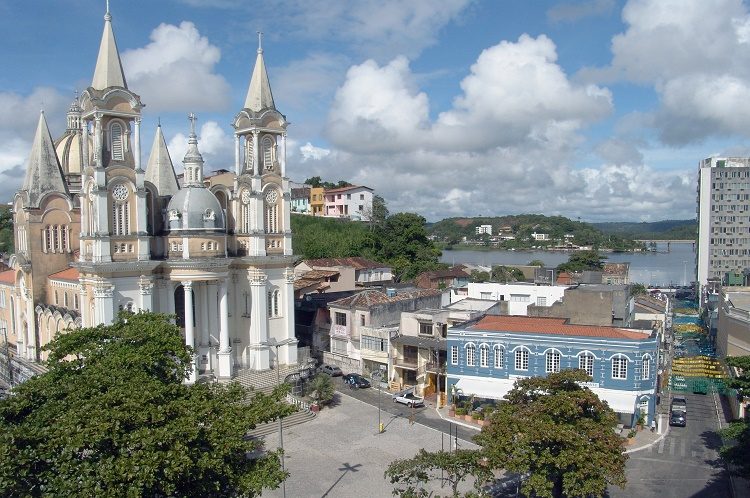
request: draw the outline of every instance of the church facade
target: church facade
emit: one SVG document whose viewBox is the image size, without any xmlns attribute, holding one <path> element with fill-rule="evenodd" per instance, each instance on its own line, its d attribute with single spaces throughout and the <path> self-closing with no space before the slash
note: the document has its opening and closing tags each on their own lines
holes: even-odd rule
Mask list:
<svg viewBox="0 0 750 498">
<path fill-rule="evenodd" d="M 99 52 L 91 85 L 76 98 L 68 112 L 66 133 L 53 141 L 43 112 L 40 117 L 22 186 L 13 200 L 16 249 L 7 271 L 0 273 L 0 293 L 6 306 L 0 312 L 19 356 L 33 362 L 45 359 L 41 347 L 66 329 L 112 323 L 120 310 L 147 310 L 175 315 L 187 343 L 195 349 L 194 367 L 189 383 L 202 373 L 229 380 L 238 368 L 264 370 L 275 364 L 295 364 L 298 357 L 294 335 L 293 262 L 290 223 L 290 188 L 286 173 L 286 118 L 275 107 L 260 45 L 245 102 L 233 121 L 235 161 L 224 181 L 207 184 L 192 113 L 183 180 L 180 185 L 159 125 L 147 163 L 142 163 L 141 136 L 142 103 L 139 96 L 128 87 L 115 40 L 110 12 L 106 13 Z"/>
</svg>

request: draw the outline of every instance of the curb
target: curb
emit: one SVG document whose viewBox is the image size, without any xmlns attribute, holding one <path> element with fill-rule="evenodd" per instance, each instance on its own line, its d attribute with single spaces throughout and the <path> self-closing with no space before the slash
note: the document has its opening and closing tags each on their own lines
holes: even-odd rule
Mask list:
<svg viewBox="0 0 750 498">
<path fill-rule="evenodd" d="M 443 420 L 448 421 L 455 424 L 463 427 L 466 428 L 478 431 L 481 431 L 481 428 L 476 426 L 457 421 L 458 420 L 451 419 L 444 417 L 440 410 L 436 406 L 435 410 L 440 418 Z"/>
<path fill-rule="evenodd" d="M 625 454 L 628 454 L 647 449 L 662 441 L 669 433 L 669 425 L 667 425 L 666 431 L 657 438 L 657 439 L 650 443 L 631 449 L 624 451 Z"/>
</svg>

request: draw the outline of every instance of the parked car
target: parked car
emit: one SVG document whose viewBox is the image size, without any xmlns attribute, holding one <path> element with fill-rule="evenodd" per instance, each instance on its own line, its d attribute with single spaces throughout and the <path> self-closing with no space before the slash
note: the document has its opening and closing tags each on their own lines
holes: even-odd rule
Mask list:
<svg viewBox="0 0 750 498">
<path fill-rule="evenodd" d="M 412 391 L 404 393 L 399 394 L 399 393 L 393 395 L 393 403 L 399 403 L 404 404 L 410 407 L 424 406 L 424 398 L 416 395 Z"/>
<path fill-rule="evenodd" d="M 687 412 L 687 399 L 683 396 L 673 396 L 670 406 L 670 410 L 674 412 Z"/>
<path fill-rule="evenodd" d="M 372 387 L 370 383 L 366 378 L 361 375 L 354 373 L 349 373 L 351 374 L 344 375 L 343 378 L 344 383 L 348 384 L 353 388 L 367 388 Z"/>
<path fill-rule="evenodd" d="M 321 372 L 328 375 L 332 377 L 338 376 L 342 376 L 343 374 L 342 370 L 337 366 L 326 364 L 325 364 L 320 367 L 320 372 Z"/>
<path fill-rule="evenodd" d="M 675 426 L 686 427 L 686 412 L 682 411 L 672 411 L 670 415 L 670 423 L 669 421 L 670 426 Z"/>
</svg>

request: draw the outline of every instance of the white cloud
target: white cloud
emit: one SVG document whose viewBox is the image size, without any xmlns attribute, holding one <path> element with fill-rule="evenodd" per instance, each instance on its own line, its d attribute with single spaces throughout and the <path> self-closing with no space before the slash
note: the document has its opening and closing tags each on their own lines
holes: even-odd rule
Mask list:
<svg viewBox="0 0 750 498">
<path fill-rule="evenodd" d="M 703 140 L 709 136 L 726 134 L 749 137 L 750 131 L 741 118 L 750 108 L 750 18 L 745 4 L 740 0 L 726 0 L 686 2 L 682 0 L 630 0 L 622 11 L 623 20 L 627 26 L 626 31 L 615 36 L 612 41 L 613 60 L 610 66 L 599 69 L 588 69 L 581 72 L 580 77 L 588 80 L 611 81 L 620 79 L 653 86 L 660 98 L 660 106 L 650 117 L 663 142 L 673 146 Z"/>
<path fill-rule="evenodd" d="M 309 142 L 299 148 L 301 156 L 301 161 L 305 162 L 309 160 L 317 161 L 329 156 L 331 151 L 327 149 L 314 146 Z"/>
<path fill-rule="evenodd" d="M 230 165 L 234 165 L 232 138 L 214 121 L 208 121 L 201 126 L 198 135 L 198 148 L 204 160 L 204 172 L 209 172 L 220 168 L 231 169 Z M 176 133 L 168 142 L 168 148 L 175 170 L 179 172 L 184 169 L 182 162 L 186 152 L 188 137 L 182 133 Z"/>
<path fill-rule="evenodd" d="M 214 73 L 214 67 L 219 62 L 221 55 L 219 48 L 211 44 L 206 37 L 201 36 L 194 24 L 190 22 L 182 22 L 179 26 L 161 24 L 151 32 L 151 43 L 142 48 L 126 51 L 122 55 L 123 66 L 128 80 L 128 86 L 141 95 L 148 108 L 155 111 L 168 111 L 189 109 L 194 111 L 223 110 L 229 106 L 230 88 L 224 77 Z"/>
</svg>

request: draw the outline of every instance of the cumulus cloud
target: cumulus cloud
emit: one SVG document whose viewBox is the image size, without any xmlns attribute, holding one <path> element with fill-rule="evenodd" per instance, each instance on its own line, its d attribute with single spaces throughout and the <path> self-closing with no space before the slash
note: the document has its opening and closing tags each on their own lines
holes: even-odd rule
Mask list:
<svg viewBox="0 0 750 498">
<path fill-rule="evenodd" d="M 314 146 L 309 142 L 299 148 L 301 156 L 301 161 L 304 162 L 311 160 L 317 161 L 322 159 L 330 155 L 331 151 L 327 149 Z"/>
<path fill-rule="evenodd" d="M 653 114 L 652 120 L 663 142 L 672 145 L 681 145 L 702 140 L 713 135 L 730 134 L 748 137 L 750 133 L 740 116 L 747 113 L 750 100 L 750 20 L 746 6 L 741 0 L 726 0 L 686 2 L 679 0 L 630 0 L 623 10 L 622 17 L 627 27 L 626 31 L 615 36 L 612 41 L 613 60 L 609 67 L 581 71 L 580 77 L 594 81 L 624 80 L 653 86 L 659 96 L 660 106 Z"/>
<path fill-rule="evenodd" d="M 208 121 L 201 126 L 198 135 L 198 148 L 204 160 L 204 172 L 210 172 L 234 164 L 233 153 L 233 140 L 216 121 Z M 175 170 L 179 172 L 184 169 L 182 162 L 186 152 L 188 137 L 182 133 L 176 133 L 168 142 L 168 148 Z"/>
<path fill-rule="evenodd" d="M 139 93 L 150 110 L 169 111 L 189 109 L 197 111 L 216 110 L 225 110 L 229 104 L 230 88 L 224 77 L 214 73 L 214 67 L 219 62 L 221 55 L 219 48 L 211 44 L 207 38 L 201 35 L 193 23 L 184 21 L 178 26 L 162 23 L 150 34 L 151 43 L 142 48 L 122 52 L 123 66 L 128 79 L 128 85 Z"/>
</svg>

